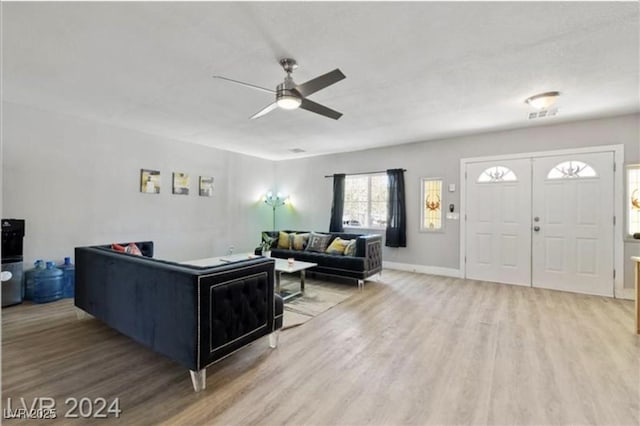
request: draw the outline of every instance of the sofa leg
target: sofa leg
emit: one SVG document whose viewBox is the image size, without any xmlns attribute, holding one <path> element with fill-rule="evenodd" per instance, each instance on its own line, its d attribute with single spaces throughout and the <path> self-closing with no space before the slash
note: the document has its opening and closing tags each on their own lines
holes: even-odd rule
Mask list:
<svg viewBox="0 0 640 426">
<path fill-rule="evenodd" d="M 269 334 L 269 346 L 272 348 L 277 348 L 279 341 L 280 330 L 277 330 Z"/>
<path fill-rule="evenodd" d="M 206 388 L 206 368 L 196 371 L 190 370 L 190 375 L 195 392 L 200 392 Z"/>
<path fill-rule="evenodd" d="M 362 280 L 358 279 L 358 289 L 362 290 L 364 286 L 364 280 Z"/>
</svg>

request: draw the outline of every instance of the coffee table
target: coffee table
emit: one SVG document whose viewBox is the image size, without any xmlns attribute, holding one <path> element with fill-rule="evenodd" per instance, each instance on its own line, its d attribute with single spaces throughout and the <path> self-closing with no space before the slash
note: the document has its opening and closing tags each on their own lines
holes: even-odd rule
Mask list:
<svg viewBox="0 0 640 426">
<path fill-rule="evenodd" d="M 308 269 L 317 266 L 317 264 L 308 262 L 298 261 L 289 262 L 287 259 L 274 258 L 275 262 L 276 280 L 276 292 L 280 294 L 285 302 L 291 299 L 302 295 L 304 292 L 306 269 Z M 283 293 L 281 286 L 281 273 L 294 273 L 296 272 L 300 272 L 300 287 L 299 291 L 288 293 Z"/>
<path fill-rule="evenodd" d="M 300 296 L 304 293 L 305 279 L 305 270 L 317 266 L 317 264 L 308 262 L 298 261 L 294 261 L 290 263 L 287 259 L 273 258 L 275 261 L 275 270 L 276 292 L 282 296 L 284 301 Z M 249 259 L 254 256 L 250 254 L 238 254 L 232 255 L 185 261 L 179 263 L 203 267 L 208 266 L 216 266 L 235 261 Z M 281 273 L 290 273 L 300 272 L 300 286 L 299 291 L 282 293 L 281 285 Z"/>
</svg>

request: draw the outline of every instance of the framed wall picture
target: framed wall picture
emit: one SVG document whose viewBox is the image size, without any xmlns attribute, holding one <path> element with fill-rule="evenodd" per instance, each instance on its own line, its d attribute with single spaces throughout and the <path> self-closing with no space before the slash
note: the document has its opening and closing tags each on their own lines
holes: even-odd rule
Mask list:
<svg viewBox="0 0 640 426">
<path fill-rule="evenodd" d="M 209 176 L 200 176 L 199 181 L 199 196 L 211 197 L 213 196 L 214 178 Z"/>
<path fill-rule="evenodd" d="M 140 178 L 140 192 L 144 193 L 155 194 L 160 194 L 160 171 L 147 169 L 141 169 Z"/>
<path fill-rule="evenodd" d="M 172 188 L 173 194 L 184 195 L 189 195 L 189 187 L 190 179 L 189 174 L 185 173 L 173 172 L 173 184 Z"/>
</svg>

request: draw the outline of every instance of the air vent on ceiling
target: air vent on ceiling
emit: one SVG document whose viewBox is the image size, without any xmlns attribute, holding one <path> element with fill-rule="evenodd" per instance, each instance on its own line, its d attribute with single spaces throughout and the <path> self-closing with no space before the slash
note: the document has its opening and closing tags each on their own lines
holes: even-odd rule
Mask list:
<svg viewBox="0 0 640 426">
<path fill-rule="evenodd" d="M 557 114 L 558 110 L 557 108 L 552 108 L 554 109 L 546 110 L 541 110 L 537 112 L 533 112 L 529 114 L 528 118 L 531 119 L 542 118 L 555 116 Z"/>
<path fill-rule="evenodd" d="M 299 148 L 295 148 L 288 150 L 293 153 L 300 153 L 307 152 L 303 149 Z"/>
</svg>

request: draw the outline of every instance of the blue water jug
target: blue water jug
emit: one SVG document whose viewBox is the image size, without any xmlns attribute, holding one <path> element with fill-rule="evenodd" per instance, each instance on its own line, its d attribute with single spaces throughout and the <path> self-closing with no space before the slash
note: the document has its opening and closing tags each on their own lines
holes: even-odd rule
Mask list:
<svg viewBox="0 0 640 426">
<path fill-rule="evenodd" d="M 55 263 L 47 260 L 45 270 L 37 270 L 34 276 L 34 284 L 33 301 L 36 303 L 45 303 L 54 301 L 62 298 L 63 271 L 55 267 Z"/>
<path fill-rule="evenodd" d="M 63 283 L 62 288 L 63 298 L 73 298 L 74 296 L 75 269 L 71 261 L 70 257 L 64 257 L 64 264 L 57 267 L 63 271 Z"/>
<path fill-rule="evenodd" d="M 34 268 L 26 271 L 24 275 L 25 277 L 25 285 L 23 297 L 24 300 L 33 300 L 34 280 L 35 274 L 40 270 L 45 270 L 45 263 L 43 259 L 39 259 L 34 262 Z"/>
</svg>

